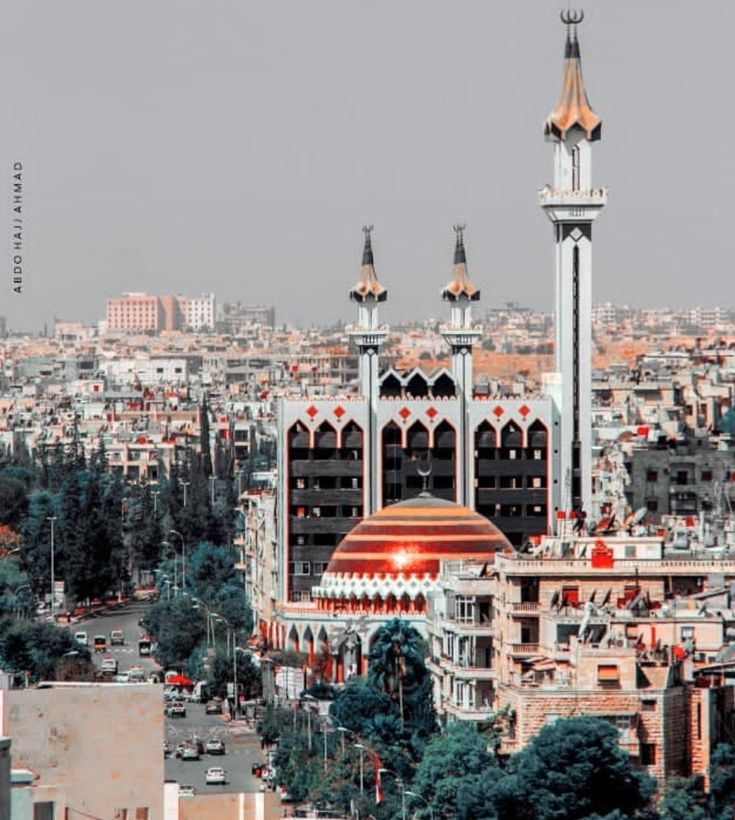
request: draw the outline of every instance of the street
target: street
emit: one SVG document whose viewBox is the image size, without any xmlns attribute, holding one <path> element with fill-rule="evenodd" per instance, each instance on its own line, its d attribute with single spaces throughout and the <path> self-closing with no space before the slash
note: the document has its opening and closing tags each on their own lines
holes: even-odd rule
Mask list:
<svg viewBox="0 0 735 820">
<path fill-rule="evenodd" d="M 205 744 L 208 739 L 219 738 L 226 744 L 226 755 L 202 755 L 199 761 L 181 761 L 172 754 L 166 761 L 166 779 L 194 786 L 198 794 L 213 792 L 252 792 L 260 790 L 261 780 L 251 775 L 251 767 L 254 762 L 263 762 L 258 735 L 252 730 L 246 729 L 244 723 L 232 724 L 225 721 L 221 715 L 206 715 L 204 704 L 186 703 L 187 713 L 185 718 L 166 719 L 166 737 L 173 751 L 178 742 L 197 738 Z M 211 766 L 220 766 L 227 771 L 227 784 L 223 786 L 205 786 L 205 771 Z"/>
<path fill-rule="evenodd" d="M 258 735 L 251 729 L 247 729 L 245 723 L 229 723 L 220 715 L 205 715 L 205 704 L 186 703 L 186 718 L 165 718 L 165 737 L 161 741 L 161 755 L 165 738 L 173 751 L 165 764 L 165 779 L 194 786 L 197 794 L 231 792 L 254 792 L 260 790 L 261 780 L 251 775 L 251 764 L 263 761 Z M 103 658 L 111 656 L 117 660 L 119 674 L 137 665 L 149 672 L 160 668 L 153 658 L 138 656 L 137 648 L 138 639 L 144 630 L 137 623 L 151 605 L 145 601 L 133 601 L 122 608 L 86 618 L 68 627 L 72 632 L 87 631 L 90 651 L 96 634 L 103 635 L 108 639 L 108 649 L 103 653 L 93 653 L 94 664 L 99 667 Z M 204 743 L 215 736 L 225 743 L 226 755 L 202 755 L 199 761 L 183 761 L 174 757 L 175 746 L 182 741 L 197 738 Z M 205 773 L 208 767 L 219 766 L 227 771 L 227 783 L 223 786 L 206 786 Z M 110 631 L 114 629 L 123 629 L 126 643 L 122 646 L 109 647 Z M 161 685 L 161 708 L 164 708 L 163 689 Z"/>
<path fill-rule="evenodd" d="M 79 631 L 87 631 L 89 648 L 96 666 L 99 667 L 103 657 L 112 656 L 117 660 L 119 673 L 129 670 L 133 666 L 142 667 L 147 673 L 159 668 L 152 657 L 138 657 L 138 640 L 144 630 L 138 624 L 139 619 L 146 613 L 150 605 L 147 601 L 133 601 L 122 608 L 87 617 L 76 624 L 69 624 L 68 627 L 72 633 Z M 109 647 L 110 633 L 114 628 L 123 630 L 125 637 L 125 645 Z M 103 653 L 93 653 L 94 635 L 104 635 L 108 642 L 107 650 Z"/>
</svg>

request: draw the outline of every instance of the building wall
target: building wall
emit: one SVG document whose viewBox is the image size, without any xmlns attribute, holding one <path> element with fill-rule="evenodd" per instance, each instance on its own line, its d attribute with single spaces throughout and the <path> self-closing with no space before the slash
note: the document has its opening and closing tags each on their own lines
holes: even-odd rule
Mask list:
<svg viewBox="0 0 735 820">
<path fill-rule="evenodd" d="M 161 329 L 163 322 L 163 311 L 157 296 L 143 293 L 130 293 L 118 298 L 107 300 L 106 307 L 107 331 L 132 330 L 138 330 L 146 332 L 157 332 Z"/>
<path fill-rule="evenodd" d="M 156 685 L 90 684 L 3 691 L 4 730 L 12 739 L 13 767 L 29 768 L 38 775 L 34 788 L 62 787 L 68 809 L 98 817 L 112 817 L 117 808 L 127 808 L 129 817 L 136 817 L 136 809 L 147 808 L 149 820 L 163 817 L 164 762 L 161 747 L 164 736 L 161 687 Z"/>
</svg>

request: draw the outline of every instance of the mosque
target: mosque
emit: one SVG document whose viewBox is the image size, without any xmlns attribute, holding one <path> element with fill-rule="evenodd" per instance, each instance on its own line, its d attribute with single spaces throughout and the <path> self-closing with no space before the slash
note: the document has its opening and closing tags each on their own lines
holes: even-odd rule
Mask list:
<svg viewBox="0 0 735 820">
<path fill-rule="evenodd" d="M 389 329 L 378 318 L 388 294 L 376 271 L 371 229 L 366 226 L 359 279 L 349 293 L 357 308 L 357 322 L 347 329 L 360 357 L 358 392 L 338 397 L 279 400 L 279 484 L 277 500 L 278 571 L 274 622 L 260 624 L 270 644 L 305 651 L 312 667 L 321 656 L 335 682 L 364 671 L 371 639 L 384 620 L 400 615 L 421 629 L 442 565 L 468 560 L 492 564 L 496 552 L 511 551 L 550 531 L 555 520 L 591 508 L 591 268 L 592 224 L 606 203 L 606 189 L 591 187 L 592 144 L 601 137 L 601 120 L 591 109 L 583 81 L 575 15 L 568 15 L 563 80 L 560 100 L 544 124 L 544 137 L 554 148 L 553 181 L 539 192 L 539 204 L 553 225 L 555 269 L 555 372 L 545 374 L 543 394 L 519 399 L 475 394 L 473 387 L 473 348 L 484 334 L 471 315 L 481 293 L 469 276 L 463 226 L 457 226 L 452 276 L 440 292 L 450 311 L 440 331 L 451 352 L 451 366 L 428 374 L 417 368 L 405 373 L 381 367 L 380 350 Z"/>
</svg>

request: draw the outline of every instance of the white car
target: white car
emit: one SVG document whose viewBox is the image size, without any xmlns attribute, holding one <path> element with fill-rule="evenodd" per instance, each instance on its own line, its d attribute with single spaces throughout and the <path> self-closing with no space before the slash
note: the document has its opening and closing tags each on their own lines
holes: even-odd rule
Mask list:
<svg viewBox="0 0 735 820">
<path fill-rule="evenodd" d="M 220 767 L 212 767 L 206 770 L 205 781 L 207 785 L 226 785 L 226 771 Z"/>
<path fill-rule="evenodd" d="M 118 663 L 116 659 L 110 656 L 108 656 L 102 659 L 100 668 L 103 673 L 111 674 L 116 676 L 118 669 Z"/>
<path fill-rule="evenodd" d="M 179 797 L 193 797 L 197 794 L 194 786 L 190 785 L 179 785 Z"/>
<path fill-rule="evenodd" d="M 88 633 L 85 631 L 77 631 L 74 636 L 75 640 L 79 645 L 84 646 L 88 646 Z"/>
</svg>

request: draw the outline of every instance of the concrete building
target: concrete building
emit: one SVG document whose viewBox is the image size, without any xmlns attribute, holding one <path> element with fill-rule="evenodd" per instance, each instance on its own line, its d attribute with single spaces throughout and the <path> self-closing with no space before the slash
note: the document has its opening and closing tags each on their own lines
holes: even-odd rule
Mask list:
<svg viewBox="0 0 735 820">
<path fill-rule="evenodd" d="M 532 553 L 496 552 L 493 563 L 445 562 L 437 590 L 430 597 L 426 623 L 430 644 L 429 668 L 434 678 L 435 703 L 443 719 L 479 722 L 497 714 L 505 714 L 502 747 L 508 754 L 521 748 L 547 723 L 562 717 L 589 715 L 607 719 L 621 730 L 621 744 L 636 762 L 661 781 L 675 774 L 707 774 L 709 754 L 727 736 L 735 710 L 732 687 L 726 685 L 722 651 L 735 623 L 731 585 L 735 579 L 735 557 L 713 560 L 702 553 L 684 555 L 657 536 L 617 533 L 605 537 L 577 535 L 567 523 L 557 537 L 546 537 Z"/>
<path fill-rule="evenodd" d="M 149 333 L 158 333 L 164 325 L 164 312 L 158 296 L 138 292 L 134 293 L 126 293 L 121 297 L 107 300 L 106 307 L 106 322 L 108 332 L 127 331 L 139 331 Z"/>
<path fill-rule="evenodd" d="M 32 772 L 32 780 L 24 785 L 31 793 L 34 817 L 52 820 L 91 816 L 129 820 L 155 820 L 163 817 L 164 762 L 161 747 L 164 733 L 160 686 L 150 685 L 88 684 L 65 684 L 55 683 L 32 689 L 0 690 L 0 707 L 4 734 L 12 739 L 12 767 Z"/>
<path fill-rule="evenodd" d="M 546 533 L 551 515 L 560 503 L 556 440 L 559 422 L 553 399 L 537 396 L 476 395 L 473 390 L 472 349 L 480 331 L 471 321 L 470 308 L 480 297 L 467 274 L 463 229 L 457 231 L 453 276 L 441 293 L 450 304 L 450 320 L 440 329 L 452 352 L 452 370 L 441 367 L 429 374 L 417 368 L 406 373 L 380 368 L 379 352 L 388 329 L 379 322 L 378 311 L 388 294 L 376 275 L 370 229 L 366 229 L 360 278 L 350 293 L 358 308 L 358 321 L 347 330 L 357 348 L 359 367 L 358 392 L 334 397 L 285 397 L 278 402 L 279 474 L 281 478 L 278 501 L 279 585 L 276 595 L 280 601 L 307 602 L 328 564 L 337 544 L 362 518 L 390 504 L 416 497 L 425 489 L 438 498 L 467 505 L 493 521 L 517 547 L 533 535 Z"/>
<path fill-rule="evenodd" d="M 199 297 L 188 297 L 186 301 L 184 325 L 191 331 L 203 331 L 201 330 L 213 331 L 215 327 L 216 315 L 216 299 L 214 294 L 203 294 Z"/>
</svg>

